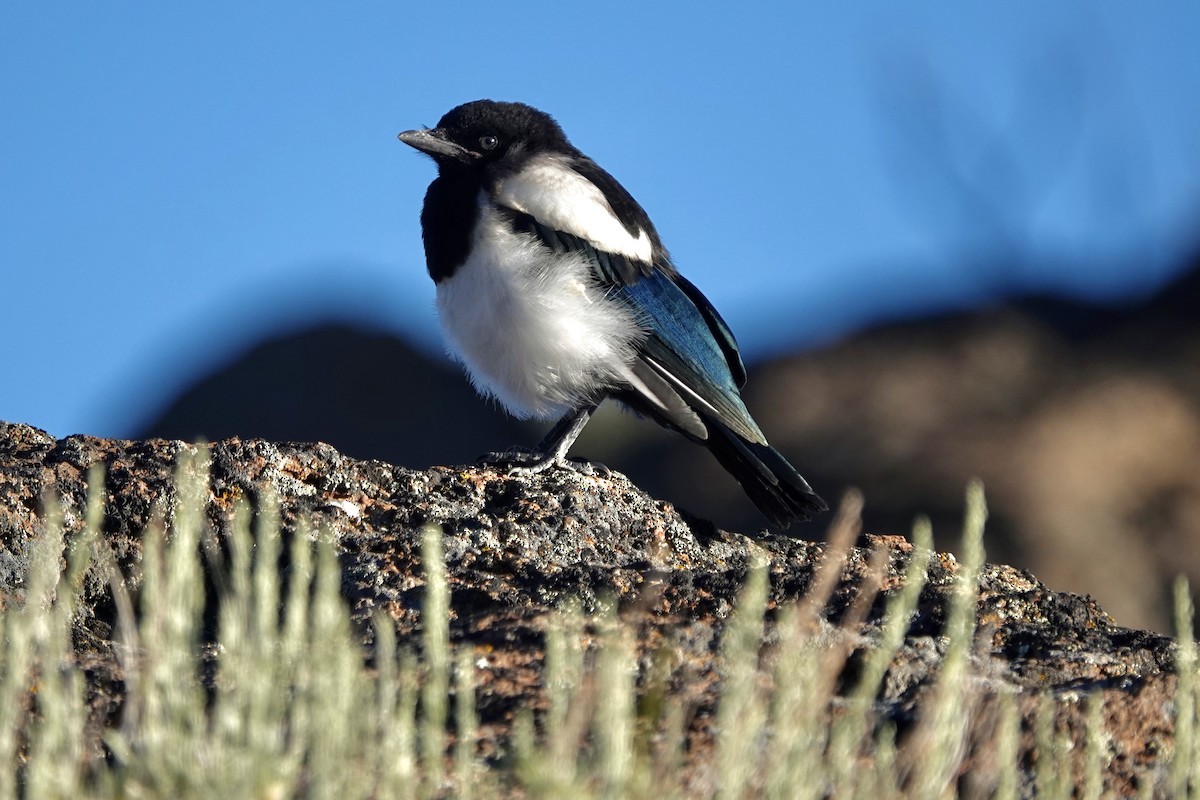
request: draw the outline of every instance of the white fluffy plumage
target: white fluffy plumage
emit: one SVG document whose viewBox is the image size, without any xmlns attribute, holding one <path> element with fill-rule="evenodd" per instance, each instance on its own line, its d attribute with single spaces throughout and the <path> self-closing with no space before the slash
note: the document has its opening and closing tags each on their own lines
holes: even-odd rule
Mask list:
<svg viewBox="0 0 1200 800">
<path fill-rule="evenodd" d="M 549 250 L 526 234 L 515 233 L 483 196 L 469 259 L 437 286 L 437 306 L 451 354 L 465 365 L 477 390 L 495 397 L 515 417 L 557 418 L 598 395 L 599 390 L 622 383 L 644 332 L 632 312 L 597 288 L 583 257 L 567 257 Z"/>
</svg>

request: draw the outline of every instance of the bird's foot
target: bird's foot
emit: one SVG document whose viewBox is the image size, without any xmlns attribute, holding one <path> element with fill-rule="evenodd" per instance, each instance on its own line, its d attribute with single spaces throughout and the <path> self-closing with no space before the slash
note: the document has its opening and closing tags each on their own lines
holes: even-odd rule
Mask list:
<svg viewBox="0 0 1200 800">
<path fill-rule="evenodd" d="M 508 476 L 527 476 L 541 473 L 553 467 L 567 470 L 588 476 L 609 477 L 613 471 L 605 464 L 580 458 L 569 459 L 555 454 L 547 454 L 536 458 L 530 463 L 511 467 L 508 472 Z"/>
<path fill-rule="evenodd" d="M 511 465 L 507 472 L 508 477 L 536 475 L 555 467 L 562 468 L 570 468 L 570 463 L 562 456 L 556 453 L 544 454 L 530 453 L 526 463 Z"/>
<path fill-rule="evenodd" d="M 475 464 L 486 466 L 500 467 L 521 464 L 537 457 L 538 452 L 524 447 L 515 446 L 501 451 L 489 451 L 477 457 Z"/>
<path fill-rule="evenodd" d="M 485 453 L 477 459 L 477 463 L 500 468 L 507 467 L 506 475 L 511 476 L 529 476 L 539 474 L 553 468 L 559 468 L 585 475 L 607 477 L 613 472 L 606 464 L 580 459 L 569 459 L 558 453 L 550 453 L 546 454 L 522 448 L 513 448 L 509 450 Z"/>
<path fill-rule="evenodd" d="M 581 458 L 567 461 L 566 466 L 585 475 L 602 477 L 607 478 L 613 475 L 613 470 L 603 463 L 599 462 L 586 460 Z"/>
<path fill-rule="evenodd" d="M 567 460 L 566 453 L 596 409 L 596 404 L 588 404 L 578 408 L 557 423 L 536 450 L 530 451 L 520 448 L 512 448 L 501 453 L 489 453 L 481 458 L 481 462 L 498 466 L 509 465 L 508 476 L 540 474 L 554 466 L 587 475 L 608 475 L 612 473 L 606 465 L 580 460 Z"/>
</svg>

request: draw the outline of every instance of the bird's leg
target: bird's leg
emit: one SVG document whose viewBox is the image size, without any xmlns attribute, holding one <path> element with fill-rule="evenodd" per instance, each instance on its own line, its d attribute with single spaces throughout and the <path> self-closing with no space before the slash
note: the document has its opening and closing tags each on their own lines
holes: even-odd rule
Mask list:
<svg viewBox="0 0 1200 800">
<path fill-rule="evenodd" d="M 576 467 L 565 459 L 567 453 L 582 431 L 596 409 L 598 404 L 586 404 L 574 410 L 557 423 L 538 446 L 536 459 L 529 464 L 510 468 L 509 475 L 531 475 L 540 473 L 553 466 L 568 468 Z"/>
<path fill-rule="evenodd" d="M 567 430 L 578 423 L 579 427 L 565 444 L 568 448 L 574 443 L 586 422 L 590 420 L 591 410 L 583 409 L 587 413 L 579 423 L 579 410 L 574 410 L 561 417 L 534 448 L 532 452 L 536 454 L 543 454 L 554 450 L 563 438 L 568 435 Z"/>
<path fill-rule="evenodd" d="M 478 457 L 477 463 L 493 465 L 510 465 L 525 461 L 538 460 L 541 454 L 553 445 L 565 426 L 574 423 L 576 415 L 572 412 L 559 419 L 536 447 L 532 448 L 521 445 L 514 445 L 502 451 L 490 451 Z"/>
</svg>

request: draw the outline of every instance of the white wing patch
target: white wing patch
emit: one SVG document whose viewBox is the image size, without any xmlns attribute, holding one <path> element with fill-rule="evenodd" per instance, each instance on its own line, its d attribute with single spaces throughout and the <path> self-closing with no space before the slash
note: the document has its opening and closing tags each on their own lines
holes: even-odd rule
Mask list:
<svg viewBox="0 0 1200 800">
<path fill-rule="evenodd" d="M 620 385 L 644 333 L 631 310 L 606 296 L 595 284 L 583 257 L 551 252 L 528 235 L 516 234 L 483 197 L 469 259 L 436 286 L 439 316 L 451 353 L 465 365 L 478 392 L 496 397 L 515 417 L 557 418 L 607 388 Z"/>
<path fill-rule="evenodd" d="M 639 230 L 636 238 L 623 226 L 600 190 L 587 179 L 575 171 L 559 156 L 537 156 L 515 174 L 502 180 L 495 188 L 494 198 L 497 203 L 531 215 L 544 225 L 580 237 L 599 249 L 649 263 L 652 259 L 652 244 L 645 231 Z"/>
</svg>

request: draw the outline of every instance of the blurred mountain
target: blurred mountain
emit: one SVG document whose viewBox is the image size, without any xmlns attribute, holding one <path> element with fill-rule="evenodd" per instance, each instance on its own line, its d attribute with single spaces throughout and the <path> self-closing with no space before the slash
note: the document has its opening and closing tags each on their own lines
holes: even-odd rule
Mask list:
<svg viewBox="0 0 1200 800">
<path fill-rule="evenodd" d="M 1200 259 L 1171 283 L 1147 299 L 1122 305 L 1097 305 L 1049 297 L 1027 297 L 989 308 L 876 327 L 822 350 L 781 359 L 754 371 L 746 398 L 773 442 L 804 466 L 817 488 L 832 494 L 844 484 L 864 489 L 868 529 L 874 532 L 904 532 L 919 512 L 932 516 L 939 546 L 953 548 L 961 515 L 963 486 L 972 476 L 984 480 L 990 504 L 989 557 L 1028 568 L 1057 588 L 1096 595 L 1120 623 L 1172 630 L 1168 598 L 1171 580 L 1181 572 L 1200 584 L 1200 296 Z"/>
<path fill-rule="evenodd" d="M 932 517 L 939 547 L 954 549 L 966 483 L 975 476 L 984 480 L 991 508 L 989 557 L 1029 569 L 1057 589 L 1094 594 L 1121 624 L 1171 630 L 1166 600 L 1173 575 L 1181 571 L 1200 584 L 1200 261 L 1153 297 L 1122 305 L 1099 305 L 1048 297 L 1028 297 L 987 308 L 881 325 L 820 350 L 802 353 L 752 367 L 745 397 L 768 436 L 831 503 L 851 485 L 865 491 L 868 532 L 906 534 L 918 513 Z M 390 335 L 341 323 L 278 336 L 252 348 L 183 392 L 137 436 L 218 439 L 233 436 L 330 443 L 349 455 L 418 467 L 469 462 L 485 451 L 537 443 L 547 426 L 517 423 L 477 397 L 458 368 L 443 358 L 430 358 Z M 572 451 L 618 468 L 654 495 L 729 529 L 752 530 L 764 524 L 738 487 L 700 447 L 612 408 L 603 408 Z M 792 531 L 814 539 L 823 535 L 823 519 Z"/>
<path fill-rule="evenodd" d="M 181 391 L 178 397 L 136 433 L 136 438 L 221 439 L 235 436 L 283 441 L 325 441 L 357 459 L 373 458 L 412 467 L 473 461 L 480 453 L 526 440 L 536 444 L 538 431 L 515 421 L 478 398 L 456 368 L 445 359 L 431 359 L 393 335 L 338 323 L 274 336 L 255 345 Z"/>
</svg>

